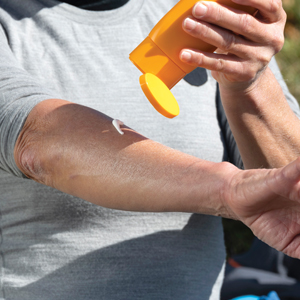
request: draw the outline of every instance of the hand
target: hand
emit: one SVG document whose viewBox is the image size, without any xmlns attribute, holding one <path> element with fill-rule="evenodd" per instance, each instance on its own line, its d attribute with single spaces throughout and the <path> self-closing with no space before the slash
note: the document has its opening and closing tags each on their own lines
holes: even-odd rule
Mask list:
<svg viewBox="0 0 300 300">
<path fill-rule="evenodd" d="M 232 178 L 228 191 L 224 193 L 225 205 L 228 209 L 229 215 L 240 220 L 248 226 L 258 238 L 278 250 L 283 252 L 292 257 L 300 258 L 300 158 L 281 169 L 238 171 Z"/>
<path fill-rule="evenodd" d="M 192 49 L 184 49 L 181 53 L 181 59 L 186 62 L 195 66 L 203 67 L 212 70 L 212 74 L 219 84 L 225 86 L 244 89 L 250 86 L 266 68 L 269 62 L 274 55 L 281 50 L 284 42 L 284 35 L 283 33 L 286 20 L 286 14 L 282 7 L 282 0 L 231 0 L 236 3 L 253 7 L 258 10 L 253 16 L 249 14 L 219 4 L 215 2 L 199 2 L 194 6 L 193 13 L 193 17 L 185 19 L 183 25 L 183 29 L 189 34 L 217 47 L 216 53 L 207 53 Z"/>
</svg>

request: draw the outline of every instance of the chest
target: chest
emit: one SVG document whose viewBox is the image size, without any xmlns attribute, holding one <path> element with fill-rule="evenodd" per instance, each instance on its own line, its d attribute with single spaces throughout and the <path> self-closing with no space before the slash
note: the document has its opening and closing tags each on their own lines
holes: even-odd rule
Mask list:
<svg viewBox="0 0 300 300">
<path fill-rule="evenodd" d="M 131 63 L 128 57 L 131 52 L 149 32 L 163 14 L 171 7 L 170 3 L 175 1 L 163 3 L 158 12 L 151 1 L 144 1 L 137 13 L 131 17 L 123 18 L 121 22 L 97 22 L 85 24 L 54 14 L 43 15 L 43 22 L 33 19 L 25 19 L 14 25 L 16 30 L 9 31 L 12 50 L 23 67 L 43 85 L 51 88 L 55 97 L 61 98 L 94 108 L 114 118 L 120 119 L 127 125 L 148 137 L 173 148 L 204 159 L 214 161 L 221 161 L 224 156 L 224 150 L 216 110 L 216 83 L 207 70 L 198 69 L 176 85 L 172 91 L 178 102 L 181 110 L 180 115 L 174 119 L 167 119 L 156 112 L 143 94 L 139 82 L 140 71 Z"/>
</svg>

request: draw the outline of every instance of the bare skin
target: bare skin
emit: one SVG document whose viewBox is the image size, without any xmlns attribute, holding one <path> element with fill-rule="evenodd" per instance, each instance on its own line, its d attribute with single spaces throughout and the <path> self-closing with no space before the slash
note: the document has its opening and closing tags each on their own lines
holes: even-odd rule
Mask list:
<svg viewBox="0 0 300 300">
<path fill-rule="evenodd" d="M 266 169 L 242 171 L 228 163 L 214 163 L 202 160 L 171 149 L 147 139 L 131 129 L 123 127 L 124 135 L 120 135 L 113 126 L 110 118 L 92 109 L 62 100 L 49 100 L 39 103 L 31 113 L 18 140 L 15 151 L 16 162 L 21 170 L 29 177 L 41 183 L 105 207 L 138 211 L 173 211 L 192 212 L 223 216 L 229 218 L 239 219 L 249 226 L 258 237 L 291 256 L 300 257 L 300 245 L 296 237 L 300 231 L 300 166 L 300 159 L 281 169 Z"/>
<path fill-rule="evenodd" d="M 283 10 L 281 0 L 266 1 L 256 0 L 235 0 L 240 4 L 248 5 L 258 9 L 258 13 L 254 16 L 225 7 L 213 2 L 203 2 L 195 7 L 193 12 L 194 16 L 185 20 L 183 27 L 186 32 L 217 47 L 217 53 L 206 53 L 192 49 L 184 49 L 181 54 L 182 60 L 190 64 L 212 70 L 212 74 L 219 84 L 222 102 L 232 131 L 236 140 L 246 168 L 280 167 L 285 165 L 300 155 L 300 141 L 297 133 L 300 129 L 299 121 L 291 110 L 279 85 L 268 66 L 269 60 L 282 48 L 284 40 L 283 32 L 287 14 Z"/>
<path fill-rule="evenodd" d="M 120 135 L 113 126 L 110 118 L 90 108 L 81 106 L 61 99 L 51 99 L 41 102 L 31 111 L 15 146 L 15 159 L 20 170 L 30 178 L 99 205 L 119 209 L 141 211 L 174 211 L 191 212 L 215 215 L 242 220 L 261 240 L 291 256 L 300 258 L 300 163 L 299 154 L 300 138 L 295 134 L 300 124 L 287 105 L 280 87 L 267 67 L 267 63 L 280 47 L 285 15 L 277 0 L 239 0 L 246 5 L 255 6 L 260 13 L 248 20 L 253 31 L 239 32 L 243 19 L 240 12 L 232 11 L 213 2 L 206 2 L 208 9 L 201 21 L 195 16 L 198 25 L 192 30 L 183 25 L 188 32 L 202 39 L 200 26 L 209 26 L 204 39 L 222 49 L 222 43 L 232 39 L 232 31 L 240 34 L 234 38 L 247 39 L 240 43 L 248 46 L 238 46 L 238 42 L 228 49 L 229 55 L 222 54 L 222 61 L 220 65 L 220 54 L 209 54 L 185 49 L 192 55 L 188 63 L 212 69 L 214 77 L 218 80 L 226 113 L 242 154 L 246 167 L 283 168 L 275 169 L 257 169 L 241 171 L 229 163 L 213 163 L 196 158 L 174 150 L 152 141 L 125 126 L 121 126 L 125 135 Z M 281 29 L 280 42 L 270 43 L 269 39 L 274 33 L 275 27 Z M 258 44 L 268 53 L 262 56 L 254 55 Z M 260 41 L 256 40 L 263 28 L 265 32 Z M 287 115 L 287 119 L 277 117 L 283 112 Z M 225 29 L 221 29 L 207 23 L 219 25 Z M 218 12 L 222 12 L 217 19 L 213 19 Z M 278 21 L 274 21 L 273 12 Z M 182 55 L 182 59 L 186 61 L 186 56 Z M 296 130 L 290 132 L 291 126 Z M 275 8 L 270 9 L 272 2 Z"/>
</svg>

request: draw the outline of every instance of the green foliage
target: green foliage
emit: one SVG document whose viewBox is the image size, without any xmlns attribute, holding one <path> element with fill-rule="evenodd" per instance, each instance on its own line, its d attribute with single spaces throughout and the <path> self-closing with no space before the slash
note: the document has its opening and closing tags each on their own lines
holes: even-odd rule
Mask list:
<svg viewBox="0 0 300 300">
<path fill-rule="evenodd" d="M 300 18 L 300 12 L 299 8 L 300 8 L 299 0 L 283 0 L 283 6 L 287 14 L 288 18 L 287 22 L 288 24 L 292 24 L 298 28 L 299 30 Z"/>
<path fill-rule="evenodd" d="M 285 45 L 283 49 L 276 57 L 279 66 L 283 75 L 283 77 L 291 92 L 296 98 L 299 103 L 300 99 L 300 41 L 298 40 L 286 39 Z"/>
<path fill-rule="evenodd" d="M 283 5 L 288 17 L 286 26 L 285 31 L 285 42 L 284 46 L 282 50 L 276 57 L 277 61 L 282 73 L 285 80 L 291 92 L 296 98 L 300 103 L 300 0 L 283 0 Z"/>
</svg>

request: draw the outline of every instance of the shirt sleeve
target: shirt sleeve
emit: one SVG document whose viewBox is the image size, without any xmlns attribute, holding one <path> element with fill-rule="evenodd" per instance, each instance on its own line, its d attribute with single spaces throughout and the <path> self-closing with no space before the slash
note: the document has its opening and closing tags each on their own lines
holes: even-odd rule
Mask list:
<svg viewBox="0 0 300 300">
<path fill-rule="evenodd" d="M 217 112 L 218 118 L 225 146 L 227 152 L 228 160 L 239 168 L 243 169 L 244 168 L 240 153 L 227 120 L 224 109 L 222 105 L 220 94 L 218 89 L 216 98 Z M 289 105 L 297 117 L 300 119 L 300 112 L 299 105 L 297 101 L 290 92 L 283 78 L 279 68 L 274 57 L 270 62 L 269 66 L 278 81 L 281 86 L 284 93 L 287 101 Z"/>
<path fill-rule="evenodd" d="M 7 39 L 4 29 L 0 26 L 0 168 L 18 177 L 25 177 L 16 165 L 14 158 L 14 149 L 17 138 L 29 113 L 37 103 L 47 99 L 54 98 L 47 89 L 39 85 L 33 77 L 23 69 L 12 52 Z"/>
</svg>

